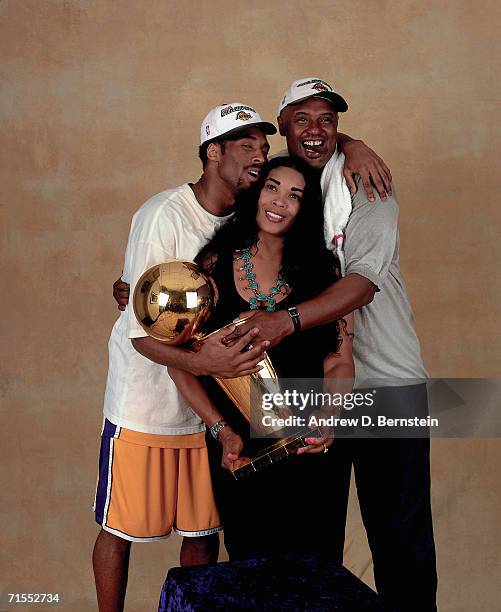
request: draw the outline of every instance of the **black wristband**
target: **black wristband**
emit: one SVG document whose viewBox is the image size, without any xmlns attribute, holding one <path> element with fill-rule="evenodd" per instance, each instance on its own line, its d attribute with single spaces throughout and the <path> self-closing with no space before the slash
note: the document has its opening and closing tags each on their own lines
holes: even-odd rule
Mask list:
<svg viewBox="0 0 501 612">
<path fill-rule="evenodd" d="M 296 333 L 300 331 L 301 329 L 301 324 L 299 314 L 296 307 L 292 305 L 292 307 L 287 308 L 287 312 L 288 312 L 293 322 L 294 328 L 294 332 Z"/>
</svg>

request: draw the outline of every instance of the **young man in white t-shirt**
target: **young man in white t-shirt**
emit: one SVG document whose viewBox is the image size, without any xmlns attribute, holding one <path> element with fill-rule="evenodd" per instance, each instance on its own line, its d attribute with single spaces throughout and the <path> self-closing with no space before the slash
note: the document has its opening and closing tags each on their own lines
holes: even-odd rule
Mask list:
<svg viewBox="0 0 501 612">
<path fill-rule="evenodd" d="M 181 552 L 181 565 L 202 564 L 217 560 L 219 519 L 212 492 L 205 439 L 205 426 L 211 427 L 223 419 L 215 407 L 198 416 L 183 400 L 165 369 L 166 364 L 202 374 L 233 377 L 254 371 L 268 343 L 261 343 L 249 351 L 241 352 L 258 330 L 251 330 L 233 347 L 225 347 L 217 334 L 196 353 L 164 345 L 147 336 L 136 320 L 132 307 L 127 307 L 114 325 L 109 342 L 109 367 L 105 398 L 99 474 L 95 504 L 96 520 L 102 527 L 95 544 L 93 562 L 100 610 L 122 610 L 125 594 L 131 541 L 143 542 L 166 538 L 172 530 L 184 536 Z M 262 121 L 258 113 L 246 104 L 235 103 L 214 108 L 202 123 L 201 154 L 204 164 L 203 176 L 194 184 L 185 184 L 153 196 L 134 214 L 125 256 L 124 277 L 133 287 L 144 271 L 171 258 L 192 259 L 229 217 L 237 194 L 257 180 L 270 148 L 265 135 L 277 132 L 273 125 Z M 220 429 L 219 438 L 228 453 L 239 440 L 228 425 Z"/>
</svg>

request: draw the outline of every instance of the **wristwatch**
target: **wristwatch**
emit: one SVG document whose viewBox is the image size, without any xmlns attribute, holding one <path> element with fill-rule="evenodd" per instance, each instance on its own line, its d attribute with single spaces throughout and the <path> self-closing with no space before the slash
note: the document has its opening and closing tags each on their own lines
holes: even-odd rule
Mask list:
<svg viewBox="0 0 501 612">
<path fill-rule="evenodd" d="M 294 326 L 294 332 L 296 333 L 300 331 L 301 329 L 301 324 L 299 314 L 296 307 L 294 306 L 293 306 L 286 309 L 291 318 Z"/>
<path fill-rule="evenodd" d="M 221 431 L 227 424 L 224 420 L 220 420 L 210 427 L 209 430 L 211 434 L 214 438 L 215 440 L 219 440 L 219 435 Z"/>
</svg>

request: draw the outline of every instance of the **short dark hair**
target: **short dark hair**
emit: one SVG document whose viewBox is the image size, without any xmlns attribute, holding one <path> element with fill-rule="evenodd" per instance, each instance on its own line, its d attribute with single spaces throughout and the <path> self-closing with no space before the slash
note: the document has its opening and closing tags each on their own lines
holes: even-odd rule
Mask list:
<svg viewBox="0 0 501 612">
<path fill-rule="evenodd" d="M 234 141 L 248 137 L 248 133 L 247 129 L 243 129 L 239 130 L 232 134 L 226 134 L 219 138 L 215 138 L 211 140 L 206 141 L 201 145 L 199 147 L 198 155 L 202 163 L 204 169 L 208 160 L 207 156 L 207 152 L 208 146 L 212 143 L 216 143 L 220 145 L 223 155 L 225 151 L 225 142 L 230 141 Z"/>
</svg>

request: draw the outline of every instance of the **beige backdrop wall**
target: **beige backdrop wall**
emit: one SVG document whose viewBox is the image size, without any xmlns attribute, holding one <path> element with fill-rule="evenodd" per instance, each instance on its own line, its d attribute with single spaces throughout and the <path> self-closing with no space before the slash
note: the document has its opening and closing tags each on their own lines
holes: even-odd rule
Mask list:
<svg viewBox="0 0 501 612">
<path fill-rule="evenodd" d="M 61 592 L 65 610 L 92 610 L 95 603 L 89 556 L 97 530 L 90 511 L 97 463 L 99 425 L 107 364 L 107 338 L 117 312 L 111 297 L 111 282 L 120 274 L 131 214 L 149 195 L 198 176 L 196 153 L 199 123 L 210 106 L 235 99 L 251 102 L 268 118 L 274 118 L 279 96 L 292 79 L 314 74 L 333 82 L 350 102 L 350 110 L 342 119 L 340 128 L 372 145 L 392 167 L 401 205 L 401 258 L 413 303 L 425 360 L 433 377 L 497 377 L 501 370 L 501 346 L 499 341 L 500 289 L 495 277 L 500 258 L 497 153 L 499 142 L 499 76 L 493 59 L 499 54 L 499 3 L 495 1 L 388 0 L 228 1 L 1 0 L 0 5 L 2 76 L 0 109 L 3 224 L 3 392 L 2 478 L 3 498 L 1 591 Z M 501 575 L 500 487 L 496 473 L 501 455 L 500 440 L 433 440 L 433 494 L 439 565 L 441 610 L 460 612 L 499 610 L 501 598 L 493 577 Z M 128 610 L 153 610 L 166 568 L 176 562 L 178 542 L 137 546 L 132 555 Z M 353 497 L 348 528 L 346 564 L 371 583 L 370 558 Z M 282 146 L 279 137 L 272 138 L 273 150 Z"/>
</svg>

